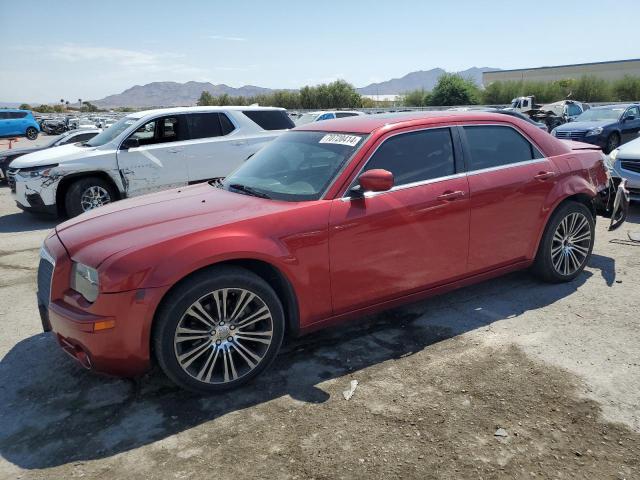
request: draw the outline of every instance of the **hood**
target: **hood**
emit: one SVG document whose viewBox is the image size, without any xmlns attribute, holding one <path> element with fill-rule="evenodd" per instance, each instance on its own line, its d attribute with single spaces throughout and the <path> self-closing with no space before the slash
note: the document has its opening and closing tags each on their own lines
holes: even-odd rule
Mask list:
<svg viewBox="0 0 640 480">
<path fill-rule="evenodd" d="M 141 248 L 185 235 L 279 212 L 296 207 L 299 203 L 269 200 L 223 190 L 205 183 L 188 187 L 180 188 L 120 201 L 80 215 L 59 225 L 56 229 L 59 237 L 72 258 L 96 268 L 109 257 L 123 250 Z"/>
<path fill-rule="evenodd" d="M 636 139 L 629 142 L 618 147 L 617 159 L 640 159 L 640 138 L 636 138 Z"/>
<path fill-rule="evenodd" d="M 23 168 L 34 167 L 56 163 L 63 163 L 72 161 L 86 156 L 97 149 L 97 147 L 85 147 L 75 144 L 70 144 L 37 151 L 20 157 L 13 161 L 11 165 L 14 168 Z"/>
<path fill-rule="evenodd" d="M 597 121 L 585 122 L 587 121 L 580 122 L 576 121 L 563 124 L 555 128 L 558 131 L 587 131 L 595 128 L 602 127 L 606 127 L 615 123 L 610 120 L 606 120 L 602 121 Z"/>
<path fill-rule="evenodd" d="M 13 149 L 9 149 L 0 151 L 0 158 L 7 157 L 21 156 L 47 148 L 46 146 L 41 146 L 37 147 L 29 147 Z"/>
</svg>

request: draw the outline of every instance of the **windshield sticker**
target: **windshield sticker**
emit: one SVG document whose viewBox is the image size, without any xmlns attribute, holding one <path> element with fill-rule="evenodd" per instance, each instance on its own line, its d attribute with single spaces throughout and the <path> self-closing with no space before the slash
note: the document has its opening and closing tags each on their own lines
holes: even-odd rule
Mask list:
<svg viewBox="0 0 640 480">
<path fill-rule="evenodd" d="M 353 147 L 357 145 L 361 138 L 362 137 L 352 135 L 340 134 L 328 134 L 320 139 L 319 143 L 336 144 L 344 145 L 348 146 Z"/>
</svg>

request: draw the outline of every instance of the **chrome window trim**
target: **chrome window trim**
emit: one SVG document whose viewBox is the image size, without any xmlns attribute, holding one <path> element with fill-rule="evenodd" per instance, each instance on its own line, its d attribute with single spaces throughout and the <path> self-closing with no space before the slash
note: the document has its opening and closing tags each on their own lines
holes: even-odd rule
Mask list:
<svg viewBox="0 0 640 480">
<path fill-rule="evenodd" d="M 413 130 L 396 132 L 385 138 L 370 154 L 361 168 L 354 176 L 352 181 L 342 193 L 340 198 L 345 201 L 355 197 L 346 196 L 352 187 L 353 181 L 359 177 L 369 162 L 381 146 L 388 140 L 399 135 L 414 133 L 437 129 L 448 129 L 451 137 L 451 142 L 454 153 L 454 170 L 455 168 L 455 141 L 451 129 L 458 125 L 439 125 Z M 365 192 L 364 197 L 366 198 L 407 188 L 411 188 L 429 183 L 433 183 L 459 177 L 466 175 L 465 171 L 450 175 L 401 185 L 395 185 L 390 190 L 383 192 Z"/>
<path fill-rule="evenodd" d="M 492 167 L 476 170 L 471 171 L 467 172 L 467 176 L 473 176 L 479 174 L 485 173 L 507 169 L 526 165 L 530 164 L 534 164 L 548 161 L 547 156 L 542 158 L 529 160 Z"/>
</svg>

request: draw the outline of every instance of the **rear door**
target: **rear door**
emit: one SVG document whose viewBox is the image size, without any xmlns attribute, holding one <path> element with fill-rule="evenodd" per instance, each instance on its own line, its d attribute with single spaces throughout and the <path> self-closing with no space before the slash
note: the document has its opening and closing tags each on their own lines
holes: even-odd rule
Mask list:
<svg viewBox="0 0 640 480">
<path fill-rule="evenodd" d="M 184 115 L 189 129 L 189 139 L 185 144 L 185 152 L 189 167 L 189 183 L 200 182 L 216 178 L 223 178 L 236 169 L 252 152 L 252 143 L 236 126 L 224 112 L 205 112 Z"/>
<path fill-rule="evenodd" d="M 457 138 L 449 127 L 414 131 L 391 135 L 379 143 L 362 170 L 384 169 L 394 173 L 394 186 L 391 190 L 352 198 L 347 193 L 345 197 L 333 200 L 330 222 L 329 248 L 333 305 L 336 314 L 419 291 L 464 275 L 467 261 L 469 214 L 468 183 L 460 164 L 456 165 Z"/>
<path fill-rule="evenodd" d="M 0 111 L 0 136 L 6 136 L 10 135 L 11 127 L 9 117 L 9 112 L 4 112 Z"/>
<path fill-rule="evenodd" d="M 188 165 L 185 155 L 184 141 L 187 131 L 183 114 L 158 117 L 145 123 L 128 137 L 137 139 L 140 145 L 138 148 L 124 149 L 120 148 L 117 153 L 118 165 L 127 196 L 134 196 L 174 187 L 183 186 L 189 182 Z"/>
<path fill-rule="evenodd" d="M 531 254 L 537 240 L 541 226 L 546 214 L 544 209 L 546 199 L 556 180 L 557 169 L 530 140 L 512 126 L 506 125 L 469 125 L 461 128 L 465 150 L 465 161 L 467 165 L 470 194 L 470 236 L 468 269 L 470 274 L 477 273 L 524 260 Z"/>
</svg>

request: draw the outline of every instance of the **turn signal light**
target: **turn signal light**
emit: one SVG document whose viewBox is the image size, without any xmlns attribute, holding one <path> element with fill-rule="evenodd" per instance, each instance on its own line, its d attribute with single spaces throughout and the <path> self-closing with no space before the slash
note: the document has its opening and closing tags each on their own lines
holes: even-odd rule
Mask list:
<svg viewBox="0 0 640 480">
<path fill-rule="evenodd" d="M 93 330 L 94 332 L 99 331 L 110 329 L 115 327 L 115 320 L 105 320 L 107 321 L 102 321 L 96 322 L 95 321 Z"/>
</svg>

